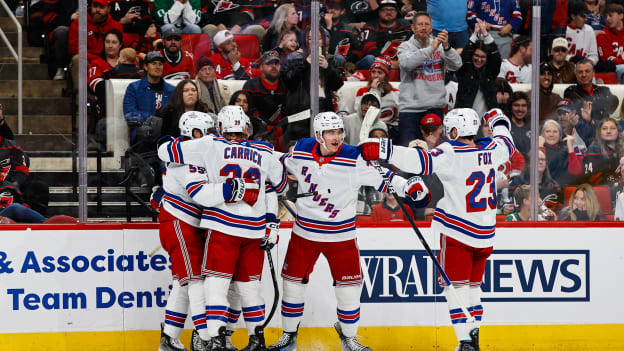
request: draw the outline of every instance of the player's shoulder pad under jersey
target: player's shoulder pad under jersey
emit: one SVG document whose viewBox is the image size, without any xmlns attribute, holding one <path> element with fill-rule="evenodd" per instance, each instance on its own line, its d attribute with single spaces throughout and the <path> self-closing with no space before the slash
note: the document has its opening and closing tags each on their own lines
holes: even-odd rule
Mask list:
<svg viewBox="0 0 624 351">
<path fill-rule="evenodd" d="M 298 151 L 310 153 L 312 152 L 317 142 L 315 138 L 304 138 L 299 140 L 298 140 L 295 146 L 294 151 Z"/>
<path fill-rule="evenodd" d="M 493 138 L 489 137 L 483 137 L 476 140 L 475 139 L 475 144 L 476 144 L 478 148 L 485 149 L 490 149 L 494 148 L 496 144 L 495 143 Z"/>
<path fill-rule="evenodd" d="M 351 145 L 349 144 L 345 144 L 343 143 L 340 151 L 337 156 L 338 157 L 350 159 L 355 160 L 359 157 L 360 153 L 356 146 Z"/>
</svg>

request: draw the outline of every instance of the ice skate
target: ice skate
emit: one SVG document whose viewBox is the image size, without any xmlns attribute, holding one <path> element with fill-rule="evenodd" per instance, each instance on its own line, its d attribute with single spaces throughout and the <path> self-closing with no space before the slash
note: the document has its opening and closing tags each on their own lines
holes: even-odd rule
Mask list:
<svg viewBox="0 0 624 351">
<path fill-rule="evenodd" d="M 171 337 L 164 333 L 164 329 L 163 331 L 162 326 L 161 324 L 161 337 L 159 346 L 158 351 L 187 351 L 187 350 L 181 342 L 176 338 Z"/>
<path fill-rule="evenodd" d="M 335 322 L 334 326 L 341 340 L 342 347 L 342 351 L 372 351 L 371 349 L 359 343 L 355 336 L 349 337 L 345 336 L 342 332 L 341 327 L 339 322 Z"/>
<path fill-rule="evenodd" d="M 459 345 L 456 347 L 455 351 L 476 351 L 476 349 L 477 348 L 473 347 L 472 342 L 465 341 L 461 341 Z"/>
<path fill-rule="evenodd" d="M 269 351 L 297 351 L 297 332 L 283 332 L 279 339 L 275 344 L 271 345 L 266 349 Z"/>
<path fill-rule="evenodd" d="M 255 326 L 255 334 L 249 336 L 249 342 L 247 346 L 240 351 L 266 351 L 267 349 L 265 343 L 264 332 L 264 328 L 261 326 Z"/>
<path fill-rule="evenodd" d="M 219 335 L 215 337 L 211 337 L 211 340 L 207 342 L 207 346 L 206 350 L 211 351 L 226 351 L 226 343 L 225 338 L 227 333 L 225 325 L 219 328 Z"/>
<path fill-rule="evenodd" d="M 231 335 L 235 332 L 232 330 L 226 330 L 225 337 L 226 347 L 225 345 L 226 350 L 231 351 L 240 351 L 232 344 L 231 339 Z"/>
<path fill-rule="evenodd" d="M 471 330 L 469 334 L 471 338 L 472 345 L 476 351 L 480 351 L 479 340 L 479 329 L 477 328 L 475 328 Z"/>
<path fill-rule="evenodd" d="M 200 337 L 198 332 L 195 330 L 193 330 L 191 341 L 191 347 L 190 351 L 205 351 L 209 350 L 209 344 L 208 346 L 209 341 L 204 340 Z"/>
</svg>

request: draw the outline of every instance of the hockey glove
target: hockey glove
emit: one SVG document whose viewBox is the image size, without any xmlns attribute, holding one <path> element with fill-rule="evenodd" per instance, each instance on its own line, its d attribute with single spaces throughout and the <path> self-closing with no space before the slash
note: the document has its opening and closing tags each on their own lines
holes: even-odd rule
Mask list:
<svg viewBox="0 0 624 351">
<path fill-rule="evenodd" d="M 428 203 L 428 198 L 429 190 L 425 183 L 423 182 L 422 178 L 418 176 L 410 177 L 405 185 L 405 192 L 404 196 L 410 200 L 415 203 L 419 203 L 426 199 Z"/>
<path fill-rule="evenodd" d="M 224 184 L 224 197 L 227 201 L 234 202 L 243 201 L 247 203 L 251 206 L 253 206 L 257 200 L 259 193 L 259 186 L 253 179 L 249 178 L 235 178 Z"/>
<path fill-rule="evenodd" d="M 368 138 L 359 143 L 358 148 L 364 160 L 368 161 L 380 159 L 384 160 L 385 162 L 389 162 L 392 155 L 392 142 L 390 139 L 382 138 Z"/>
<path fill-rule="evenodd" d="M 160 209 L 162 205 L 164 195 L 164 191 L 163 187 L 159 186 L 155 186 L 152 190 L 152 194 L 150 196 L 150 204 L 151 206 L 156 212 L 160 212 Z"/>
<path fill-rule="evenodd" d="M 275 219 L 271 221 L 267 221 L 266 226 L 266 233 L 263 239 L 260 247 L 264 250 L 268 249 L 272 249 L 279 241 L 279 237 L 278 233 L 279 233 L 280 219 Z"/>
<path fill-rule="evenodd" d="M 511 124 L 509 119 L 504 113 L 501 109 L 495 108 L 488 111 L 484 116 L 484 120 L 488 125 L 493 133 L 494 127 L 498 125 L 502 125 L 506 126 L 508 130 L 511 130 Z"/>
</svg>

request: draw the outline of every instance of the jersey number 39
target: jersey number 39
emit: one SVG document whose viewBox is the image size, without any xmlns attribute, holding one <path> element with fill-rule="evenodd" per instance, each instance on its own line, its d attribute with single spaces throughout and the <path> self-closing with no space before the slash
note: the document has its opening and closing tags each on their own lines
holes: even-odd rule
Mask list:
<svg viewBox="0 0 624 351">
<path fill-rule="evenodd" d="M 479 212 L 487 210 L 488 208 L 495 210 L 497 205 L 495 179 L 495 170 L 491 168 L 487 176 L 481 171 L 473 172 L 466 180 L 466 186 L 473 186 L 472 190 L 466 195 L 466 204 L 467 212 Z M 477 199 L 484 185 L 489 185 L 490 196 L 486 198 Z"/>
</svg>

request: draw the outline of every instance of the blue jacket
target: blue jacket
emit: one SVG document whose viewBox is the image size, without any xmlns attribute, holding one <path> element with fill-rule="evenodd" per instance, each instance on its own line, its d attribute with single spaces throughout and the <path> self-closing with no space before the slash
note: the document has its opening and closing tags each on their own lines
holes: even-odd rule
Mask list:
<svg viewBox="0 0 624 351">
<path fill-rule="evenodd" d="M 127 88 L 124 96 L 123 107 L 124 116 L 127 122 L 144 122 L 148 119 L 150 115 L 155 115 L 157 109 L 156 96 L 156 92 L 152 90 L 146 77 L 138 81 L 131 83 Z M 159 104 L 158 108 L 166 106 L 173 94 L 175 87 L 163 81 L 163 90 L 162 99 Z"/>
<path fill-rule="evenodd" d="M 466 0 L 427 0 L 427 11 L 431 16 L 434 30 L 441 31 L 445 29 L 449 32 L 453 33 L 466 31 L 468 27 L 466 22 L 467 4 Z"/>
<path fill-rule="evenodd" d="M 507 24 L 511 24 L 514 32 L 517 32 L 522 21 L 521 11 L 517 0 L 469 0 L 468 5 L 468 13 L 467 17 L 471 27 L 474 27 L 477 17 L 491 24 L 495 28 L 499 29 Z"/>
</svg>

